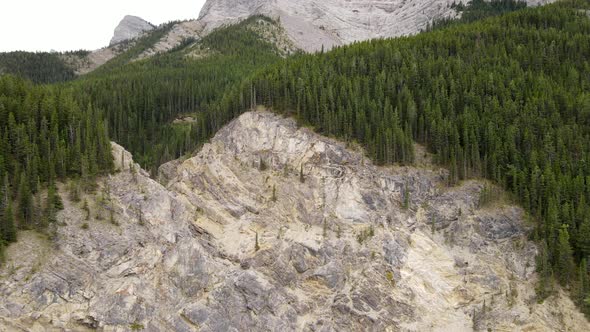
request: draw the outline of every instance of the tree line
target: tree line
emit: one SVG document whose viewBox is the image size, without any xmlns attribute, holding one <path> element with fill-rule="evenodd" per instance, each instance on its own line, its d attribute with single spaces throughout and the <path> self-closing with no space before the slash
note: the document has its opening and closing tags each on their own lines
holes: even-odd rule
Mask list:
<svg viewBox="0 0 590 332">
<path fill-rule="evenodd" d="M 75 100 L 71 91 L 55 87 L 34 85 L 30 82 L 16 77 L 5 75 L 0 78 L 0 253 L 6 245 L 16 240 L 17 229 L 31 229 L 44 230 L 56 221 L 56 213 L 63 206 L 56 187 L 57 181 L 69 178 L 79 178 L 81 186 L 92 187 L 94 177 L 112 170 L 112 159 L 107 127 L 103 117 L 103 113 L 89 104 L 82 107 Z"/>
<path fill-rule="evenodd" d="M 265 66 L 278 62 L 281 58 L 276 46 L 263 40 L 250 27 L 257 24 L 277 24 L 266 17 L 256 16 L 235 25 L 216 30 L 197 42 L 186 41 L 171 52 L 156 55 L 152 58 L 123 64 L 120 58 L 101 69 L 66 85 L 72 88 L 77 99 L 82 104 L 91 103 L 105 111 L 111 139 L 124 146 L 133 153 L 136 161 L 153 174 L 157 173 L 157 167 L 163 163 L 179 157 L 195 150 L 201 142 L 193 139 L 194 133 L 204 131 L 197 123 L 173 124 L 175 118 L 188 114 L 199 117 L 202 111 L 210 108 L 210 104 L 219 99 L 228 88 Z M 136 42 L 140 46 L 155 38 L 148 36 Z"/>
<path fill-rule="evenodd" d="M 0 53 L 0 74 L 9 74 L 14 75 L 28 79 L 36 83 L 43 84 L 62 82 L 71 80 L 75 78 L 75 71 L 63 61 L 59 53 L 54 53 L 40 52 L 34 53 L 30 52 L 16 51 L 17 52 Z M 71 53 L 72 56 L 79 54 L 79 53 Z"/>
</svg>

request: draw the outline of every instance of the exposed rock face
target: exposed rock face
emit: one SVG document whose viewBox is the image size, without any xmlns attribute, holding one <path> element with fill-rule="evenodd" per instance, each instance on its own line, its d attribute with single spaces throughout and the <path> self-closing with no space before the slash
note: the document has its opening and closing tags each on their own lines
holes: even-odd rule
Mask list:
<svg viewBox="0 0 590 332">
<path fill-rule="evenodd" d="M 433 20 L 457 15 L 450 5 L 457 0 L 303 0 L 296 1 L 286 0 L 207 0 L 201 11 L 199 20 L 206 25 L 206 32 L 219 26 L 240 20 L 256 14 L 262 14 L 275 18 L 279 18 L 293 40 L 301 49 L 308 51 L 316 51 L 322 48 L 328 49 L 334 46 L 373 38 L 392 37 L 414 34 L 425 28 L 427 24 Z M 554 0 L 528 0 L 528 4 L 538 4 L 551 2 Z"/>
<path fill-rule="evenodd" d="M 151 48 L 142 53 L 138 58 L 139 59 L 150 57 L 156 54 L 165 52 L 170 50 L 177 46 L 187 39 L 197 39 L 201 37 L 202 25 L 199 21 L 192 20 L 188 21 L 180 22 L 174 25 L 171 30 L 167 33 Z"/>
<path fill-rule="evenodd" d="M 87 56 L 79 57 L 74 55 L 64 54 L 62 55 L 62 59 L 74 69 L 77 75 L 82 75 L 93 71 L 106 63 L 112 59 L 128 50 L 134 45 L 134 41 L 129 41 L 131 42 L 117 44 L 102 48 L 91 52 Z"/>
<path fill-rule="evenodd" d="M 131 155 L 114 143 L 113 152 L 120 172 L 102 181 L 97 195 L 82 197 L 89 202 L 89 213 L 63 193 L 65 210 L 60 213 L 55 244 L 28 232 L 22 235 L 26 239 L 8 248 L 10 260 L 0 271 L 0 331 L 59 329 L 80 330 L 99 328 L 109 331 L 123 331 L 140 326 L 149 331 L 293 331 L 468 331 L 472 330 L 587 331 L 590 325 L 561 291 L 540 305 L 535 300 L 534 246 L 528 239 L 520 208 L 502 204 L 480 210 L 476 205 L 483 184 L 473 181 L 451 189 L 443 186 L 446 171 L 430 167 L 378 167 L 344 144 L 317 135 L 287 119 L 264 111 L 244 114 L 220 131 L 195 157 L 162 166 L 161 178 L 166 180 L 166 187 L 152 180 L 132 162 Z"/>
<path fill-rule="evenodd" d="M 115 29 L 114 35 L 110 41 L 110 45 L 114 45 L 123 41 L 130 40 L 138 37 L 143 33 L 147 31 L 153 30 L 155 26 L 148 22 L 136 16 L 127 15 L 123 19 Z"/>
</svg>

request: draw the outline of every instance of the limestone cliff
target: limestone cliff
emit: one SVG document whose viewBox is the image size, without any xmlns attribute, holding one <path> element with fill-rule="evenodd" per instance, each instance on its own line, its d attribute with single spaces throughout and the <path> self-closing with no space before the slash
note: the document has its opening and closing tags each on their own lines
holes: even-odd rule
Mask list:
<svg viewBox="0 0 590 332">
<path fill-rule="evenodd" d="M 295 43 L 302 49 L 308 51 L 316 51 L 322 48 L 329 49 L 335 46 L 368 39 L 388 37 L 394 37 L 414 34 L 425 28 L 427 24 L 436 19 L 455 16 L 457 12 L 449 6 L 457 0 L 356 0 L 352 1 L 332 0 L 208 0 L 202 8 L 199 19 L 206 27 L 204 31 L 209 31 L 219 26 L 238 21 L 256 14 L 263 14 L 280 20 Z M 526 0 L 531 5 L 544 4 L 554 0 Z"/>
<path fill-rule="evenodd" d="M 126 15 L 122 20 L 116 28 L 113 36 L 110 42 L 110 46 L 124 41 L 133 39 L 138 37 L 145 32 L 152 30 L 156 27 L 148 22 L 136 16 Z"/>
<path fill-rule="evenodd" d="M 360 149 L 318 135 L 305 128 L 298 128 L 294 121 L 266 112 L 248 112 L 229 124 L 193 157 L 163 165 L 159 183 L 149 178 L 120 146 L 113 144 L 118 173 L 101 180 L 96 194 L 82 196 L 77 203 L 62 188 L 65 210 L 60 213 L 54 241 L 31 233 L 23 233 L 19 242 L 8 248 L 10 260 L 0 271 L 0 331 L 87 330 L 125 331 L 134 328 L 149 331 L 294 331 L 469 331 L 473 330 L 588 331 L 590 325 L 561 291 L 538 305 L 534 294 L 536 246 L 527 240 L 529 228 L 520 209 L 500 201 L 481 209 L 478 204 L 482 183 L 473 180 L 449 189 L 443 185 L 448 172 L 429 165 L 427 153 L 420 153 L 421 165 L 414 167 L 377 167 L 364 157 Z"/>
</svg>

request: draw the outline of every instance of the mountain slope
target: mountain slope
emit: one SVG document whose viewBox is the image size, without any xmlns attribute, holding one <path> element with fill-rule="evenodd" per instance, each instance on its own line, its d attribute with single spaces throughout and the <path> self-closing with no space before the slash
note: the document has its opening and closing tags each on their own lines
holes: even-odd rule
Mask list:
<svg viewBox="0 0 590 332">
<path fill-rule="evenodd" d="M 210 112 L 215 121 L 229 119 L 259 104 L 296 117 L 303 123 L 312 125 L 320 132 L 363 144 L 372 159 L 381 164 L 399 163 L 412 164 L 418 156 L 413 149 L 413 140 L 422 143 L 436 156 L 436 161 L 450 169 L 449 185 L 454 185 L 463 180 L 483 176 L 503 186 L 530 214 L 536 222 L 535 238 L 542 244 L 538 265 L 543 277 L 539 286 L 540 299 L 552 292 L 555 281 L 572 290 L 571 295 L 585 312 L 590 312 L 586 299 L 590 298 L 586 268 L 590 250 L 590 150 L 590 123 L 589 68 L 585 55 L 589 51 L 590 21 L 587 14 L 589 8 L 587 1 L 564 1 L 553 5 L 521 11 L 504 16 L 407 38 L 364 42 L 323 54 L 307 55 L 285 61 L 245 82 Z"/>
<path fill-rule="evenodd" d="M 112 149 L 119 172 L 101 181 L 99 193 L 81 197 L 87 204 L 65 199 L 55 247 L 31 234 L 8 250 L 23 253 L 0 271 L 0 331 L 51 328 L 81 330 L 90 329 L 144 329 L 153 331 L 302 330 L 330 330 L 469 331 L 473 329 L 554 331 L 560 329 L 581 331 L 590 329 L 587 321 L 560 292 L 540 305 L 535 301 L 533 256 L 537 248 L 527 240 L 528 227 L 522 220 L 522 210 L 499 201 L 482 208 L 478 203 L 483 184 L 471 181 L 454 188 L 444 189 L 445 171 L 430 167 L 427 162 L 420 168 L 404 167 L 382 168 L 373 166 L 360 151 L 347 150 L 344 144 L 320 136 L 304 128 L 298 128 L 294 121 L 266 112 L 248 112 L 221 130 L 196 156 L 164 166 L 162 178 L 168 178 L 166 188 L 148 177 L 117 144 Z M 33 243 L 44 250 L 27 249 Z"/>
<path fill-rule="evenodd" d="M 60 54 L 41 52 L 35 53 L 18 51 L 16 52 L 0 53 L 0 75 L 7 74 L 15 75 L 32 81 L 36 83 L 43 84 L 61 82 L 71 80 L 75 78 L 75 70 L 65 62 L 64 62 Z M 67 56 L 76 57 L 86 56 L 86 52 L 70 52 Z"/>
<path fill-rule="evenodd" d="M 208 0 L 203 7 L 199 16 L 199 21 L 205 25 L 205 31 L 258 14 L 265 15 L 280 20 L 290 36 L 297 46 L 306 51 L 317 51 L 323 48 L 328 49 L 340 45 L 349 44 L 353 42 L 376 38 L 393 37 L 414 34 L 426 28 L 427 24 L 435 20 L 455 16 L 456 12 L 450 5 L 457 2 L 453 0 L 363 0 L 351 1 L 329 0 L 307 0 L 299 1 L 277 0 Z M 528 0 L 529 4 L 547 3 L 552 1 Z"/>
<path fill-rule="evenodd" d="M 160 164 L 192 151 L 202 143 L 193 137 L 205 129 L 195 122 L 173 123 L 177 118 L 188 116 L 195 117 L 217 100 L 229 89 L 257 71 L 280 60 L 290 49 L 288 44 L 284 44 L 282 49 L 276 48 L 283 43 L 273 41 L 273 36 L 279 37 L 281 29 L 277 23 L 265 17 L 253 17 L 236 25 L 219 29 L 196 41 L 189 39 L 171 51 L 141 60 L 133 60 L 147 51 L 162 36 L 173 29 L 173 23 L 135 41 L 133 46 L 127 51 L 95 71 L 70 84 L 75 90 L 81 104 L 91 103 L 107 111 L 110 137 L 132 151 L 140 164 L 154 174 Z"/>
</svg>

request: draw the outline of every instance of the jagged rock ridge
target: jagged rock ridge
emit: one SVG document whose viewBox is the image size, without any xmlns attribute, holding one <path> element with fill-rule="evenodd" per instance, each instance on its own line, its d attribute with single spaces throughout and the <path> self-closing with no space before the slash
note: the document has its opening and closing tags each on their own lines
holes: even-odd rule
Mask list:
<svg viewBox="0 0 590 332">
<path fill-rule="evenodd" d="M 110 46 L 124 41 L 133 39 L 138 37 L 145 32 L 155 29 L 155 26 L 139 17 L 130 15 L 126 15 L 115 29 L 114 34 L 110 42 Z"/>
<path fill-rule="evenodd" d="M 477 204 L 482 184 L 472 180 L 452 189 L 443 186 L 447 172 L 425 164 L 421 167 L 374 167 L 360 151 L 297 126 L 294 121 L 266 112 L 249 112 L 227 125 L 192 158 L 168 163 L 161 168 L 161 184 L 149 178 L 120 146 L 113 144 L 113 152 L 119 172 L 101 181 L 97 194 L 84 196 L 80 202 L 72 202 L 62 188 L 65 210 L 60 213 L 55 243 L 25 232 L 25 239 L 8 248 L 11 259 L 0 271 L 0 331 L 62 329 L 81 331 L 98 328 L 116 331 L 142 327 L 149 331 L 303 330 L 312 331 L 388 330 L 405 331 L 531 330 L 590 330 L 590 325 L 561 291 L 541 304 L 535 301 L 534 245 L 526 239 L 528 231 L 519 208 L 501 203 L 482 209 Z"/>
</svg>

